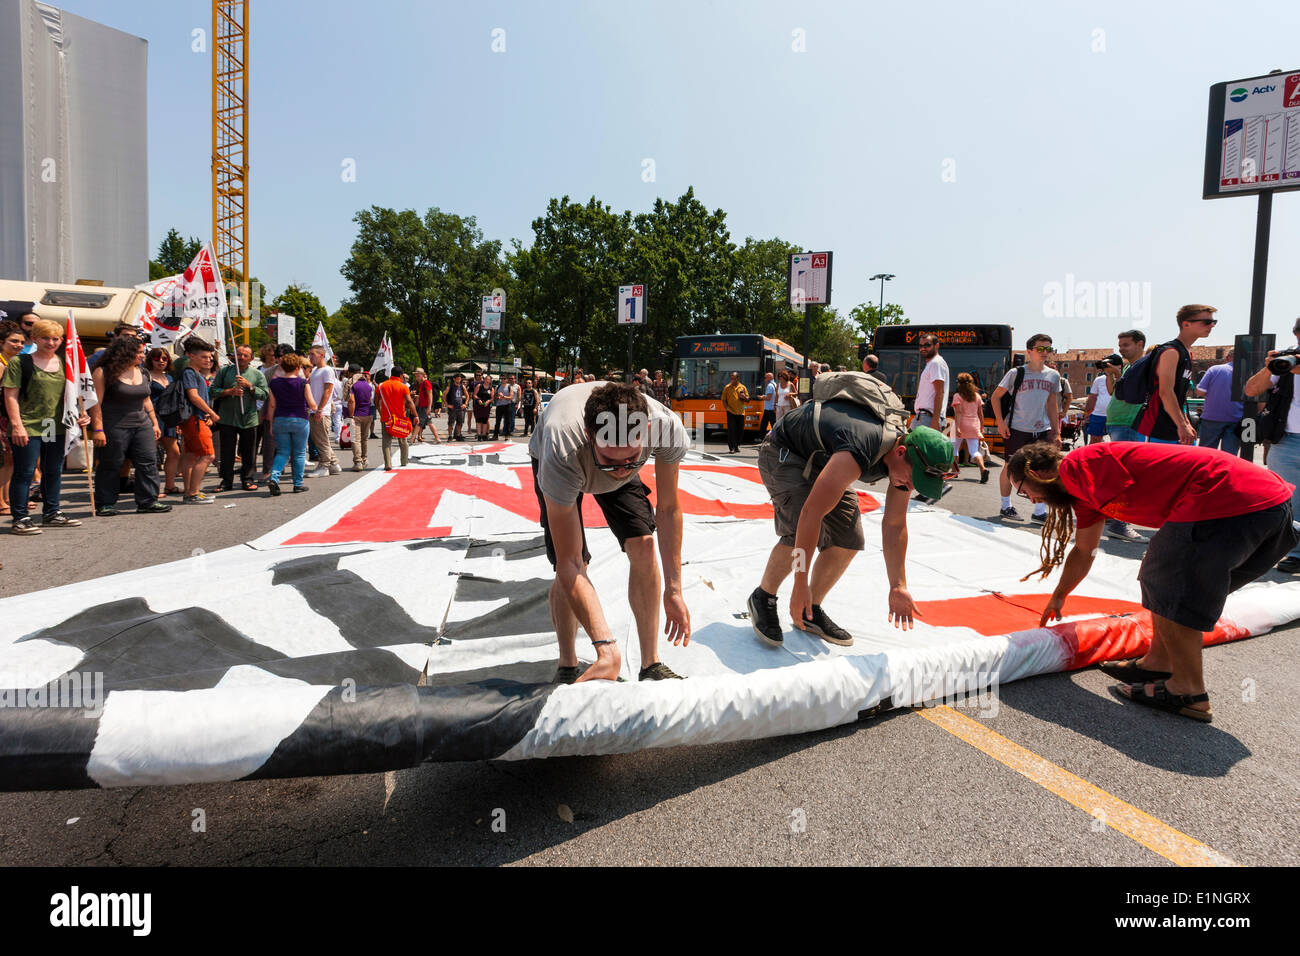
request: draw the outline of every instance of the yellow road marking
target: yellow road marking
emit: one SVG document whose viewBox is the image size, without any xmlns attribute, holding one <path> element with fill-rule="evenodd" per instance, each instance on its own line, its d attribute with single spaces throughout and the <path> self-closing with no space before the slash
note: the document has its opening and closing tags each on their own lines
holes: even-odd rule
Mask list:
<svg viewBox="0 0 1300 956">
<path fill-rule="evenodd" d="M 989 729 L 986 725 L 945 706 L 920 708 L 915 711 L 933 724 L 952 734 L 1142 845 L 1180 866 L 1238 866 L 1235 862 L 1204 844 L 1140 810 Z"/>
</svg>

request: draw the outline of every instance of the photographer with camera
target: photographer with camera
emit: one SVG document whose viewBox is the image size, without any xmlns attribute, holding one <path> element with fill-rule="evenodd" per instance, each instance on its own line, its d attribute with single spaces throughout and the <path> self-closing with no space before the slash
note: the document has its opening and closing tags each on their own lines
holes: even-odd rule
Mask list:
<svg viewBox="0 0 1300 956">
<path fill-rule="evenodd" d="M 1107 432 L 1106 415 L 1111 399 L 1111 393 L 1108 373 L 1113 369 L 1117 375 L 1124 365 L 1123 358 L 1117 353 L 1113 353 L 1093 364 L 1099 373 L 1095 376 L 1084 411 L 1084 417 L 1086 421 L 1086 444 L 1092 444 L 1104 440 Z"/>
<path fill-rule="evenodd" d="M 1245 396 L 1267 400 L 1266 408 L 1256 416 L 1256 441 L 1272 443 L 1267 460 L 1268 467 L 1284 480 L 1294 485 L 1300 480 L 1300 401 L 1296 393 L 1295 376 L 1300 373 L 1300 347 L 1267 352 L 1265 366 L 1244 384 Z M 1277 564 L 1276 569 L 1284 573 L 1300 572 L 1300 545 Z M 1300 346 L 1300 317 L 1293 324 L 1293 332 Z M 1300 501 L 1293 490 L 1292 503 L 1293 509 Z"/>
</svg>

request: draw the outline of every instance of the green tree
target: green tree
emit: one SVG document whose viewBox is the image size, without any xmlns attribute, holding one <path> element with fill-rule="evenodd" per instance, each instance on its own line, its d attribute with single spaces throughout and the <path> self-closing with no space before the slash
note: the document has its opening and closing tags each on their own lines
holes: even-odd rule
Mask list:
<svg viewBox="0 0 1300 956">
<path fill-rule="evenodd" d="M 171 228 L 160 243 L 157 253 L 157 258 L 149 261 L 149 279 L 152 281 L 181 273 L 188 267 L 202 247 L 202 243 L 198 238 L 192 237 L 186 242 L 175 228 Z"/>
<path fill-rule="evenodd" d="M 313 340 L 318 323 L 324 323 L 328 317 L 326 309 L 315 294 L 305 285 L 291 284 L 268 305 L 278 313 L 283 313 L 293 317 L 295 321 L 295 347 L 300 353 L 309 348 Z M 334 341 L 331 336 L 331 346 L 338 354 L 343 354 Z M 331 331 L 327 328 L 327 335 Z"/>
<path fill-rule="evenodd" d="M 736 250 L 726 227 L 726 214 L 721 208 L 710 212 L 695 196 L 692 186 L 675 201 L 656 200 L 651 212 L 637 215 L 632 222 L 635 230 L 629 273 L 622 281 L 642 282 L 646 285 L 648 325 L 633 332 L 634 363 L 639 367 L 656 361 L 659 354 L 671 351 L 676 335 L 731 331 L 732 319 L 727 313 L 734 284 Z M 626 333 L 608 320 L 599 327 L 609 333 L 601 338 L 624 360 L 614 363 L 620 367 L 626 364 Z"/>
<path fill-rule="evenodd" d="M 545 214 L 532 222 L 533 244 L 525 250 L 517 240 L 509 258 L 514 278 L 514 299 L 519 311 L 538 324 L 542 337 L 541 347 L 554 367 L 568 367 L 575 362 L 591 372 L 626 363 L 617 357 L 626 349 L 626 340 L 615 333 L 614 309 L 618 284 L 645 280 L 626 274 L 633 237 L 630 212 L 614 213 L 594 197 L 584 204 L 573 202 L 567 196 L 549 201 Z M 509 321 L 512 299 L 507 297 L 507 317 Z"/>
<path fill-rule="evenodd" d="M 506 284 L 507 276 L 499 241 L 484 239 L 474 217 L 463 217 L 432 208 L 422 218 L 413 210 L 398 211 L 378 206 L 357 213 L 358 236 L 341 271 L 351 286 L 354 304 L 367 316 L 394 316 L 390 334 L 396 352 L 409 344 L 423 367 L 440 369 L 445 358 L 467 339 L 481 338 L 478 330 L 480 296 Z"/>
<path fill-rule="evenodd" d="M 901 306 L 893 303 L 886 303 L 883 310 L 874 303 L 865 303 L 854 307 L 849 314 L 849 320 L 856 328 L 859 335 L 863 340 L 870 341 L 875 329 L 882 325 L 896 325 L 909 324 L 910 320 L 905 317 Z"/>
<path fill-rule="evenodd" d="M 804 313 L 790 307 L 787 286 L 789 256 L 803 249 L 779 238 L 758 240 L 748 236 L 743 245 L 735 250 L 732 287 L 728 299 L 726 324 L 719 331 L 735 333 L 753 332 L 782 340 L 797 349 L 803 349 Z"/>
</svg>

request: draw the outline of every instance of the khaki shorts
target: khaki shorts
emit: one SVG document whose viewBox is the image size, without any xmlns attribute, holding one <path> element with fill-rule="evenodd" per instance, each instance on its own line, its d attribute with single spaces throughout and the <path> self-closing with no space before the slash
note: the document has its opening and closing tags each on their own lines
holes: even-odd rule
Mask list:
<svg viewBox="0 0 1300 956">
<path fill-rule="evenodd" d="M 815 483 L 803 476 L 805 460 L 767 440 L 760 448 L 758 462 L 761 478 L 772 499 L 775 527 L 782 544 L 793 548 L 801 511 Z M 850 487 L 822 521 L 817 550 L 833 546 L 856 551 L 865 550 L 865 540 L 857 493 Z"/>
</svg>

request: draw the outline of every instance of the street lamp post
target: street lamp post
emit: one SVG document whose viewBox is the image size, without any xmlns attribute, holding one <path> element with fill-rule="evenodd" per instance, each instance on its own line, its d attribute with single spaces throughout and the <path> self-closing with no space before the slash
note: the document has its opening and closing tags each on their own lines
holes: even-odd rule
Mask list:
<svg viewBox="0 0 1300 956">
<path fill-rule="evenodd" d="M 881 288 L 880 295 L 880 311 L 878 316 L 879 324 L 883 324 L 883 297 L 884 283 L 896 277 L 894 274 L 886 274 L 882 273 L 871 276 L 871 281 L 879 280 Z"/>
</svg>

